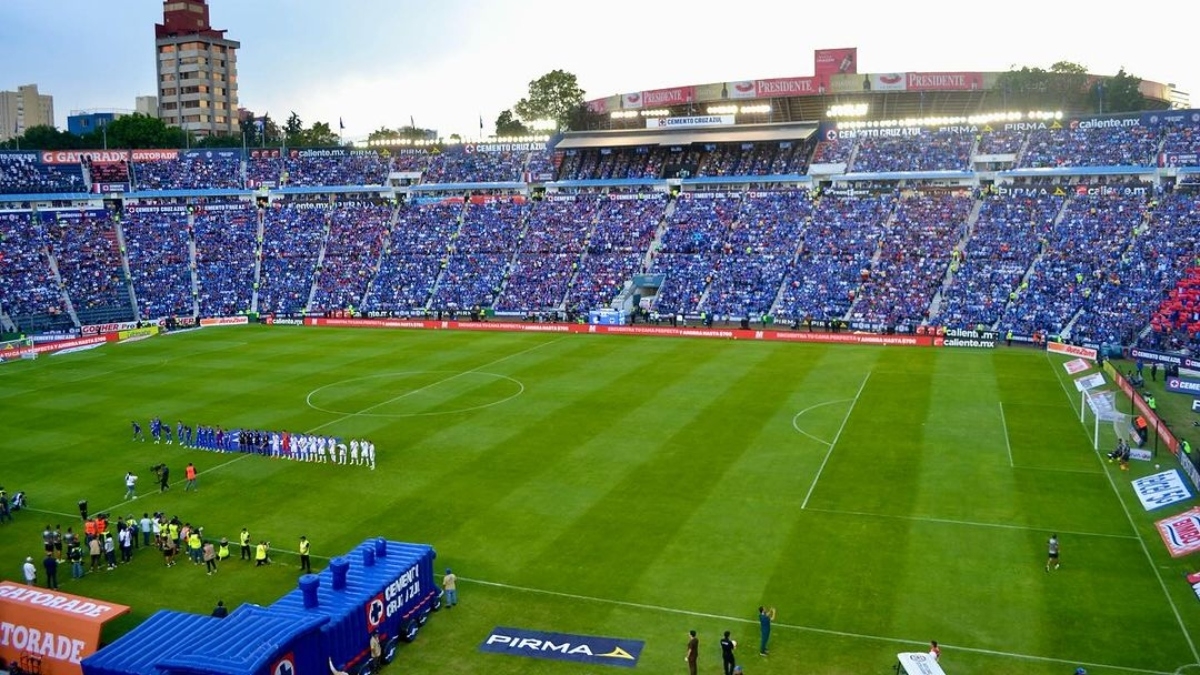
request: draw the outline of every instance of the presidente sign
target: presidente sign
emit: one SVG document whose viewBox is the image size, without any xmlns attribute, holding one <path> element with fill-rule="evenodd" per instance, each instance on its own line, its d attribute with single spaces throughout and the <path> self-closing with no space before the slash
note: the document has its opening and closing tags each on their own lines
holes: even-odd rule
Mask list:
<svg viewBox="0 0 1200 675">
<path fill-rule="evenodd" d="M 43 671 L 57 675 L 81 673 L 80 661 L 97 650 L 102 626 L 106 622 L 129 611 L 129 607 L 60 592 L 9 582 L 0 583 L 0 658 L 16 664 L 22 654 L 29 653 L 43 658 Z"/>
<path fill-rule="evenodd" d="M 479 651 L 599 665 L 605 665 L 632 668 L 636 666 L 644 645 L 643 641 L 638 640 L 565 634 L 504 627 L 495 627 L 479 647 Z"/>
</svg>

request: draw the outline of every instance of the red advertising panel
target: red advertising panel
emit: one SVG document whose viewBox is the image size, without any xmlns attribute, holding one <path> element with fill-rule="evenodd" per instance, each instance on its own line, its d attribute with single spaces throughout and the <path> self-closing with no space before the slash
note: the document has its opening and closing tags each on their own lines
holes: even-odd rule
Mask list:
<svg viewBox="0 0 1200 675">
<path fill-rule="evenodd" d="M 54 675 L 83 673 L 79 663 L 98 649 L 102 624 L 129 611 L 128 607 L 75 595 L 9 582 L 0 583 L 0 658 L 16 665 L 23 656 L 39 659 L 40 672 Z M 30 559 L 31 563 L 41 567 L 40 561 Z"/>
<path fill-rule="evenodd" d="M 839 48 L 831 49 L 814 50 L 814 72 L 820 86 L 828 87 L 830 76 L 834 74 L 857 74 L 857 48 Z"/>
<path fill-rule="evenodd" d="M 596 99 L 585 103 L 590 113 L 603 114 L 608 112 L 608 99 Z"/>
<path fill-rule="evenodd" d="M 41 156 L 43 164 L 78 164 L 85 159 L 99 163 L 115 163 L 129 160 L 129 151 L 123 150 L 62 150 L 60 151 L 42 151 Z"/>
<path fill-rule="evenodd" d="M 167 150 L 163 149 L 143 149 L 131 151 L 131 159 L 135 162 L 149 162 L 174 161 L 178 159 L 180 151 L 176 149 Z"/>
<path fill-rule="evenodd" d="M 677 105 L 695 102 L 695 86 L 685 86 L 663 89 L 646 91 L 642 92 L 642 106 L 657 107 Z"/>
<path fill-rule="evenodd" d="M 982 73 L 971 72 L 924 73 L 908 72 L 906 87 L 909 91 L 960 91 L 981 89 L 983 82 Z"/>
<path fill-rule="evenodd" d="M 816 77 L 794 77 L 792 78 L 779 78 L 755 81 L 756 97 L 761 98 L 812 95 L 820 93 L 821 88 Z"/>
</svg>

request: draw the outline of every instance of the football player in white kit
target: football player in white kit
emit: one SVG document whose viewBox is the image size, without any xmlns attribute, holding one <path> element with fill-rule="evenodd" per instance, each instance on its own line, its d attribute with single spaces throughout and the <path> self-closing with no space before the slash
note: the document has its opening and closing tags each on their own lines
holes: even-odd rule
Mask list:
<svg viewBox="0 0 1200 675">
<path fill-rule="evenodd" d="M 358 439 L 352 439 L 349 444 L 350 450 L 350 465 L 359 465 L 360 449 L 360 445 Z"/>
</svg>

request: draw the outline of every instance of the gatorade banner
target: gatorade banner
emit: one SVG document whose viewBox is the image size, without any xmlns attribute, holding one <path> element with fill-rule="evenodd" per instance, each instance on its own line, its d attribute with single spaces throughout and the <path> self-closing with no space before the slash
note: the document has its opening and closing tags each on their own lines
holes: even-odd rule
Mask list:
<svg viewBox="0 0 1200 675">
<path fill-rule="evenodd" d="M 0 657 L 7 662 L 18 662 L 23 653 L 42 658 L 42 672 L 55 674 L 82 674 L 80 661 L 97 650 L 103 623 L 129 612 L 129 607 L 45 589 L 9 582 L 0 583 Z M 40 560 L 34 559 L 39 575 L 44 575 Z M 61 565 L 59 573 L 66 573 L 66 565 Z"/>
</svg>

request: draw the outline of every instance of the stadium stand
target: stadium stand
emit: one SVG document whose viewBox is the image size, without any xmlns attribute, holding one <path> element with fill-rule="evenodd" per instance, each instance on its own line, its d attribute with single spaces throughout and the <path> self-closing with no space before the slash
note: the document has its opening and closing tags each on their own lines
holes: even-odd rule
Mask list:
<svg viewBox="0 0 1200 675">
<path fill-rule="evenodd" d="M 135 209 L 128 209 L 122 227 L 125 238 L 131 278 L 138 303 L 139 319 L 156 319 L 169 316 L 190 316 L 194 315 L 191 244 L 193 240 L 184 210 L 180 208 L 164 214 L 149 210 L 144 214 Z"/>
</svg>

